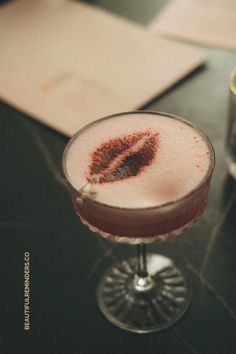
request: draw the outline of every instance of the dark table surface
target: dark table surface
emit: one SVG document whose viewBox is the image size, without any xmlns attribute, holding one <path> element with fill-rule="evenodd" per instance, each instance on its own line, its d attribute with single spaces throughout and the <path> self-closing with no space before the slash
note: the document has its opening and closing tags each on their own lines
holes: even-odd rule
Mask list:
<svg viewBox="0 0 236 354">
<path fill-rule="evenodd" d="M 33 120 L 4 103 L 0 103 L 0 129 L 1 143 L 0 160 L 1 200 L 0 230 L 1 254 L 0 331 L 0 352 L 4 354 L 36 353 L 49 354 L 85 354 L 89 353 L 104 354 L 174 354 L 197 353 L 231 354 L 236 353 L 236 279 L 235 275 L 236 261 L 236 182 L 228 176 L 224 158 L 224 141 L 226 126 L 228 91 L 227 85 L 229 73 L 235 65 L 236 54 L 227 50 L 205 48 L 209 57 L 208 64 L 197 70 L 160 97 L 148 104 L 145 109 L 158 110 L 182 116 L 202 127 L 212 140 L 216 153 L 216 166 L 211 186 L 209 201 L 206 211 L 194 227 L 175 240 L 159 245 L 150 245 L 149 250 L 172 257 L 178 266 L 182 268 L 192 285 L 192 298 L 190 307 L 184 317 L 171 328 L 153 334 L 141 335 L 126 332 L 113 326 L 98 311 L 95 296 L 96 284 L 102 272 L 112 261 L 135 253 L 135 248 L 109 242 L 93 235 L 76 217 L 73 211 L 70 197 L 61 174 L 61 155 L 67 141 L 65 137 Z M 100 0 L 91 2 L 100 7 L 145 25 L 158 13 L 165 1 Z M 30 331 L 23 331 L 23 280 L 24 252 L 30 252 Z"/>
</svg>

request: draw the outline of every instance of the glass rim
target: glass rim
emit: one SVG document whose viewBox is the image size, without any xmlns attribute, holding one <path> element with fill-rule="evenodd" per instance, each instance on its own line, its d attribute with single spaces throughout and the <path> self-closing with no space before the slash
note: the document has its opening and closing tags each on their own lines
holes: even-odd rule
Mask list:
<svg viewBox="0 0 236 354">
<path fill-rule="evenodd" d="M 236 95 L 236 67 L 231 71 L 229 79 L 229 87 L 231 92 L 235 97 Z"/>
<path fill-rule="evenodd" d="M 134 208 L 126 207 L 122 207 L 100 202 L 93 198 L 86 197 L 89 201 L 100 206 L 107 207 L 118 210 L 130 210 L 135 211 L 161 209 L 178 203 L 187 199 L 201 188 L 201 186 L 205 184 L 211 176 L 215 165 L 215 153 L 214 148 L 210 140 L 205 132 L 200 128 L 191 122 L 179 116 L 163 112 L 148 110 L 132 110 L 134 111 L 129 111 L 117 113 L 103 117 L 92 122 L 86 125 L 77 131 L 70 139 L 66 145 L 62 157 L 62 167 L 64 176 L 67 182 L 71 188 L 80 194 L 78 195 L 82 195 L 81 191 L 74 187 L 72 183 L 66 168 L 66 156 L 69 149 L 73 142 L 81 133 L 97 123 L 105 120 L 114 118 L 119 116 L 137 114 L 148 114 L 157 115 L 174 119 L 182 122 L 192 127 L 203 137 L 207 144 L 211 153 L 211 162 L 205 176 L 197 186 L 179 198 L 170 201 L 156 206 L 144 207 L 132 207 Z"/>
</svg>

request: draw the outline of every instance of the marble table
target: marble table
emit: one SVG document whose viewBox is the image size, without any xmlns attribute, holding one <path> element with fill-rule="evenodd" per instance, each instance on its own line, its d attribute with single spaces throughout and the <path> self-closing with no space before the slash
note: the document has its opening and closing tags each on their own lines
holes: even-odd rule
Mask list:
<svg viewBox="0 0 236 354">
<path fill-rule="evenodd" d="M 180 237 L 165 244 L 149 246 L 149 250 L 172 257 L 178 266 L 183 269 L 192 286 L 192 298 L 190 307 L 184 317 L 172 327 L 157 333 L 142 335 L 125 332 L 115 327 L 106 320 L 98 310 L 95 297 L 96 284 L 103 270 L 116 259 L 135 254 L 134 248 L 109 242 L 93 235 L 75 216 L 61 171 L 61 157 L 67 138 L 35 121 L 4 103 L 0 103 L 0 129 L 1 139 L 0 162 L 1 167 L 0 178 L 0 250 L 1 254 L 0 331 L 0 352 L 4 354 L 38 353 L 47 354 L 189 354 L 194 353 L 231 354 L 236 353 L 235 337 L 236 330 L 236 182 L 228 175 L 224 159 L 224 142 L 226 129 L 228 93 L 227 85 L 229 72 L 235 64 L 236 54 L 227 50 L 205 48 L 209 57 L 207 65 L 200 68 L 167 92 L 143 108 L 162 111 L 182 116 L 202 127 L 212 140 L 216 153 L 216 166 L 212 182 L 208 205 L 204 214 L 194 226 Z M 165 1 L 123 0 L 119 1 L 97 0 L 90 3 L 145 25 L 158 13 Z M 24 255 L 29 251 L 30 265 L 30 331 L 24 330 Z"/>
</svg>

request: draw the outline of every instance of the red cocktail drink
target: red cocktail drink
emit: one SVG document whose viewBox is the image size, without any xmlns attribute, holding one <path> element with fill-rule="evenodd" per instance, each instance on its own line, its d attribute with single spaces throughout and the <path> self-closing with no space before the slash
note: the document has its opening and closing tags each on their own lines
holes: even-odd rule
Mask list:
<svg viewBox="0 0 236 354">
<path fill-rule="evenodd" d="M 207 200 L 210 179 L 214 164 L 214 155 L 211 143 L 202 131 L 185 120 L 176 117 L 145 112 L 134 112 L 130 114 L 115 115 L 95 122 L 76 134 L 70 142 L 65 152 L 64 168 L 67 180 L 72 193 L 75 210 L 81 219 L 85 223 L 94 231 L 99 233 L 103 236 L 117 241 L 134 243 L 160 241 L 179 234 L 194 223 L 204 210 Z M 93 193 L 88 193 L 91 188 Z"/>
<path fill-rule="evenodd" d="M 146 260 L 145 243 L 161 242 L 180 234 L 194 223 L 203 211 L 207 203 L 210 181 L 214 166 L 214 153 L 211 143 L 204 132 L 189 122 L 181 118 L 162 113 L 141 111 L 117 114 L 101 119 L 83 128 L 72 137 L 65 150 L 63 157 L 63 169 L 71 193 L 75 211 L 82 221 L 96 234 L 115 241 L 138 245 L 139 254 L 138 261 L 134 258 L 121 260 L 107 270 L 100 281 L 97 291 L 98 305 L 107 319 L 120 328 L 137 333 L 145 333 L 157 331 L 170 326 L 183 316 L 190 302 L 190 294 L 189 285 L 180 271 L 169 258 L 151 253 Z"/>
</svg>

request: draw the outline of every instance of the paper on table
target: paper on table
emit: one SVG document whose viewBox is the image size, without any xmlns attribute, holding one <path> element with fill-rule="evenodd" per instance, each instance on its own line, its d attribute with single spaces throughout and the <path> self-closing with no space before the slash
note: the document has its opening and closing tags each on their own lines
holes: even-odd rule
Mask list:
<svg viewBox="0 0 236 354">
<path fill-rule="evenodd" d="M 138 108 L 157 95 L 161 93 L 205 61 L 205 54 L 197 49 L 157 38 L 138 25 L 109 14 L 92 6 L 81 3 L 66 0 L 20 0 L 0 8 L 0 41 L 1 45 L 0 66 L 0 95 L 2 99 L 51 127 L 69 136 L 86 124 L 100 117 L 117 112 L 130 110 Z"/>
<path fill-rule="evenodd" d="M 153 20 L 149 26 L 150 30 L 158 34 L 166 35 L 170 37 L 178 37 L 186 40 L 236 50 L 236 0 L 174 0 L 169 3 L 157 17 Z"/>
</svg>

